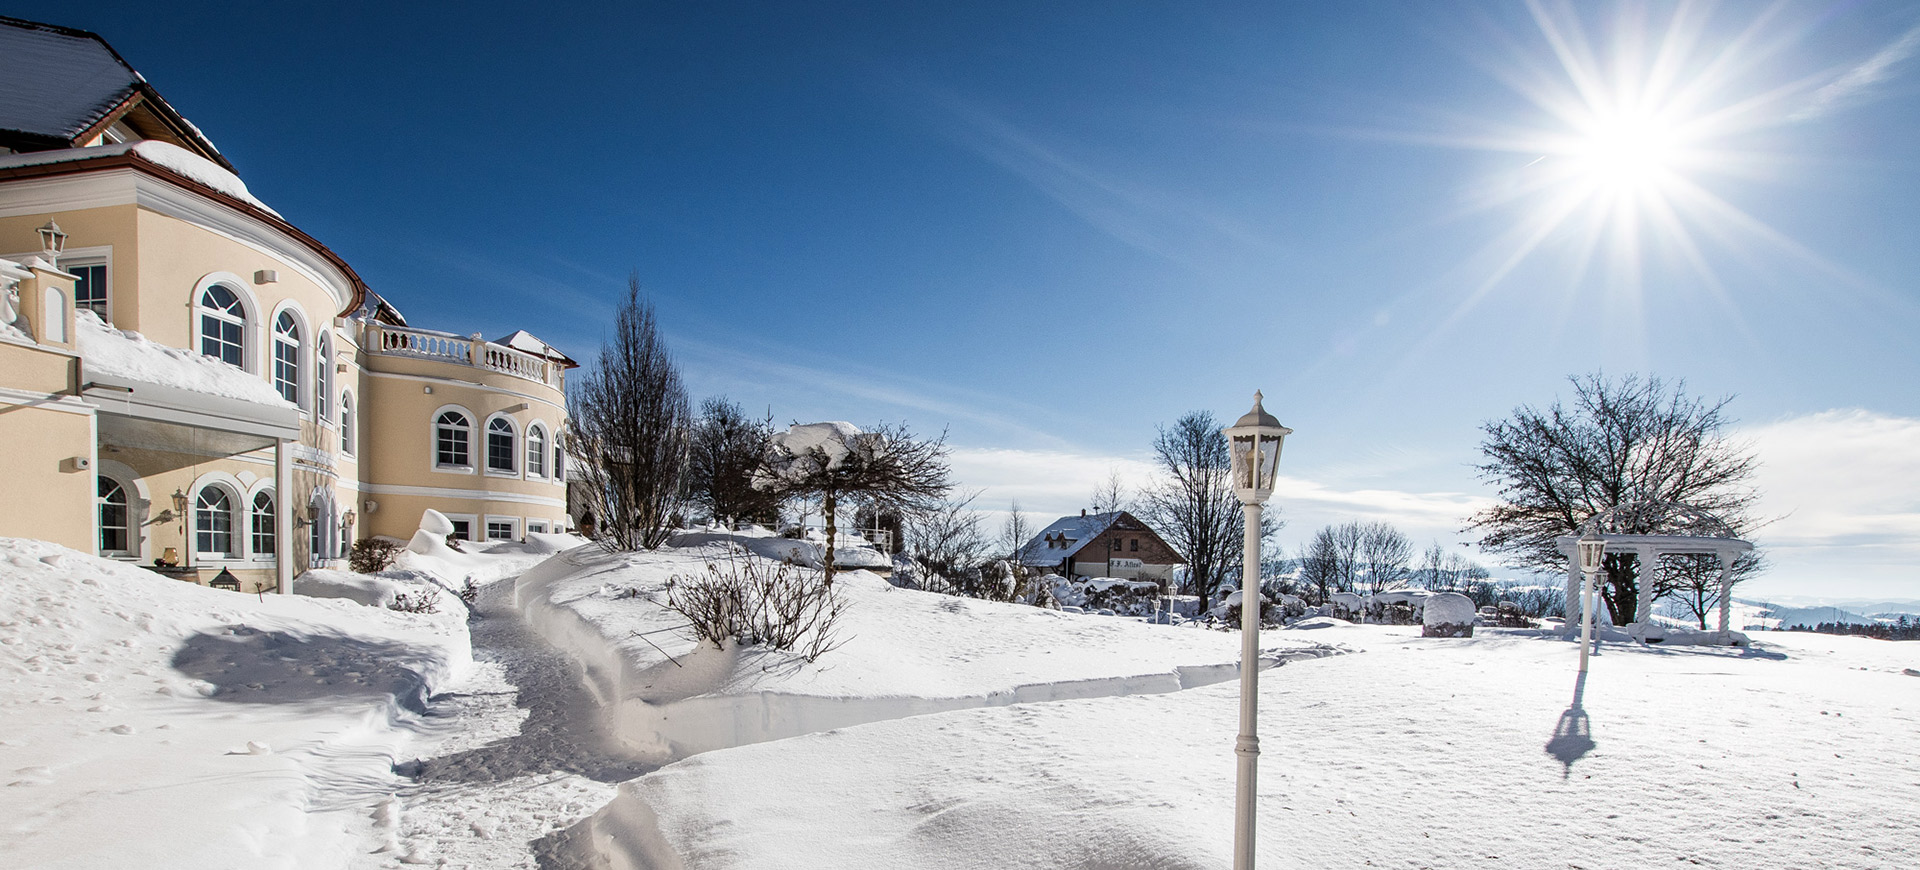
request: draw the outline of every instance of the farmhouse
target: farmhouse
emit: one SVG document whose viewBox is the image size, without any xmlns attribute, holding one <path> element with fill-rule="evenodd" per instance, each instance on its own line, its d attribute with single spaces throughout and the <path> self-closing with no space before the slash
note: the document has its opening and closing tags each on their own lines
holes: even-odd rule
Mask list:
<svg viewBox="0 0 1920 870">
<path fill-rule="evenodd" d="M 1175 568 L 1184 564 L 1184 558 L 1150 527 L 1125 510 L 1088 515 L 1083 511 L 1079 516 L 1063 517 L 1047 527 L 1020 550 L 1019 558 L 1022 565 L 1067 576 L 1170 580 Z"/>
</svg>

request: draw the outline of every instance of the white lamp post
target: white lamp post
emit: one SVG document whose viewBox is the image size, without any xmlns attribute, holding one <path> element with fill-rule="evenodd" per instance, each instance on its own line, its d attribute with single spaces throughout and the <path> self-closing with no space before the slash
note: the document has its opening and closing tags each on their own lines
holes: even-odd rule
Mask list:
<svg viewBox="0 0 1920 870">
<path fill-rule="evenodd" d="M 1256 729 L 1257 697 L 1258 634 L 1262 598 L 1259 592 L 1259 551 L 1262 505 L 1271 497 L 1284 437 L 1292 432 L 1262 408 L 1260 392 L 1256 392 L 1253 409 L 1224 431 L 1229 441 L 1234 492 L 1243 507 L 1245 525 L 1243 575 L 1241 586 L 1242 634 L 1240 727 L 1236 743 L 1237 768 L 1234 870 L 1253 870 L 1255 849 L 1255 798 L 1259 742 Z"/>
<path fill-rule="evenodd" d="M 1581 597 L 1581 643 L 1579 672 L 1587 672 L 1594 622 L 1594 597 L 1597 573 L 1602 569 L 1605 549 L 1605 539 L 1597 530 L 1588 533 L 1577 541 L 1579 562 L 1583 577 Z"/>
</svg>

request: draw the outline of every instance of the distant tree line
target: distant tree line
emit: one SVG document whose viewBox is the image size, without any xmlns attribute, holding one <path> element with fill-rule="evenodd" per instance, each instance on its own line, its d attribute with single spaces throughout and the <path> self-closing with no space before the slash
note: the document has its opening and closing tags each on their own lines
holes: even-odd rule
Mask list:
<svg viewBox="0 0 1920 870">
<path fill-rule="evenodd" d="M 1797 624 L 1785 630 L 1849 636 L 1859 636 L 1887 640 L 1920 640 L 1920 622 L 1902 614 L 1893 622 L 1857 623 L 1823 622 L 1812 626 Z"/>
</svg>

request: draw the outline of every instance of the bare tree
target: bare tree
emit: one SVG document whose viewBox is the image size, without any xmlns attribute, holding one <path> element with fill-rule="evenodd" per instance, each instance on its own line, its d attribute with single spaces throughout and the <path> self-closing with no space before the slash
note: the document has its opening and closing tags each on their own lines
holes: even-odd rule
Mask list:
<svg viewBox="0 0 1920 870">
<path fill-rule="evenodd" d="M 1329 602 L 1331 592 L 1338 590 L 1340 573 L 1339 554 L 1331 533 L 1331 527 L 1320 529 L 1303 547 L 1300 556 L 1302 584 L 1317 596 L 1315 603 L 1323 605 Z"/>
<path fill-rule="evenodd" d="M 1376 521 L 1360 525 L 1359 562 L 1366 576 L 1370 593 L 1377 593 L 1398 587 L 1407 581 L 1411 574 L 1409 565 L 1413 556 L 1413 548 L 1408 538 L 1391 524 Z"/>
<path fill-rule="evenodd" d="M 688 490 L 691 500 L 716 520 L 737 519 L 771 523 L 777 521 L 780 501 L 777 496 L 753 486 L 753 478 L 765 456 L 772 429 L 771 419 L 756 420 L 747 416 L 740 406 L 721 397 L 704 400 L 691 434 L 688 469 Z"/>
<path fill-rule="evenodd" d="M 1009 503 L 1008 513 L 1001 530 L 998 549 L 1003 553 L 1011 571 L 1015 597 L 1024 600 L 1035 573 L 1021 562 L 1022 549 L 1038 533 L 1032 521 L 1022 510 L 1018 501 L 1014 500 Z M 1033 603 L 1045 605 L 1042 597 L 1035 595 Z"/>
<path fill-rule="evenodd" d="M 1498 486 L 1503 501 L 1473 515 L 1468 528 L 1482 533 L 1481 547 L 1506 556 L 1511 566 L 1548 573 L 1565 571 L 1566 558 L 1555 545 L 1555 538 L 1576 533 L 1586 520 L 1612 508 L 1623 521 L 1614 533 L 1672 534 L 1676 518 L 1696 511 L 1711 514 L 1729 533 L 1742 534 L 1757 524 L 1750 512 L 1758 497 L 1750 483 L 1757 464 L 1749 447 L 1726 436 L 1728 396 L 1710 403 L 1686 396 L 1683 381 L 1670 384 L 1654 377 L 1629 376 L 1609 381 L 1596 374 L 1570 378 L 1574 391 L 1571 408 L 1557 401 L 1545 410 L 1521 405 L 1508 420 L 1484 424 L 1480 478 Z M 1633 620 L 1644 569 L 1632 554 L 1607 554 L 1601 592 L 1617 625 Z"/>
<path fill-rule="evenodd" d="M 985 585 L 982 567 L 988 560 L 992 545 L 972 504 L 980 493 L 976 491 L 943 502 L 927 510 L 917 512 L 907 525 L 908 553 L 925 567 L 928 573 L 927 588 L 933 591 L 945 591 L 972 597 L 1003 598 Z"/>
<path fill-rule="evenodd" d="M 952 488 L 944 436 L 930 440 L 917 439 L 903 427 L 883 424 L 866 433 L 846 423 L 797 424 L 771 439 L 765 461 L 754 484 L 781 498 L 819 496 L 826 525 L 825 581 L 830 585 L 834 576 L 836 525 L 840 498 L 845 497 L 878 513 L 895 512 L 906 516 L 933 509 Z"/>
<path fill-rule="evenodd" d="M 1118 468 L 1113 468 L 1104 482 L 1097 487 L 1090 497 L 1090 512 L 1096 514 L 1130 510 L 1132 501 L 1128 496 Z"/>
<path fill-rule="evenodd" d="M 567 443 L 589 507 L 595 517 L 594 536 L 604 546 L 625 550 L 657 548 L 665 541 L 684 505 L 683 488 L 690 419 L 689 401 L 676 366 L 659 333 L 652 303 L 641 298 L 638 276 L 629 277 L 628 297 L 616 316 L 614 339 L 602 344 L 596 367 L 579 380 L 569 399 L 570 433 Z"/>
<path fill-rule="evenodd" d="M 1169 543 L 1186 557 L 1190 579 L 1203 614 L 1216 587 L 1238 574 L 1244 547 L 1244 514 L 1231 488 L 1229 451 L 1218 421 L 1207 411 L 1194 411 L 1180 418 L 1170 427 L 1162 427 L 1152 447 L 1164 479 L 1140 491 L 1140 517 L 1167 537 Z M 1262 517 L 1262 539 L 1281 526 L 1271 507 Z"/>
<path fill-rule="evenodd" d="M 1721 565 L 1718 556 L 1707 554 L 1662 554 L 1659 575 L 1661 593 L 1675 600 L 1694 619 L 1701 630 L 1707 630 L 1709 617 L 1717 612 L 1721 597 Z M 1763 555 L 1757 552 L 1750 552 L 1737 557 L 1732 566 L 1734 584 L 1764 568 Z"/>
</svg>

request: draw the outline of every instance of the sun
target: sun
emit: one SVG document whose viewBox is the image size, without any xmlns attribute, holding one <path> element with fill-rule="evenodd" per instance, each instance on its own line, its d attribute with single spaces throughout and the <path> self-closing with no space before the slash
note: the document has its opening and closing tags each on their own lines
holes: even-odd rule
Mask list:
<svg viewBox="0 0 1920 870">
<path fill-rule="evenodd" d="M 1682 125 L 1656 112 L 1640 110 L 1596 113 L 1588 123 L 1575 130 L 1564 155 L 1570 163 L 1570 173 L 1599 193 L 1657 193 L 1671 188 L 1678 177 L 1683 155 L 1679 131 Z"/>
</svg>

